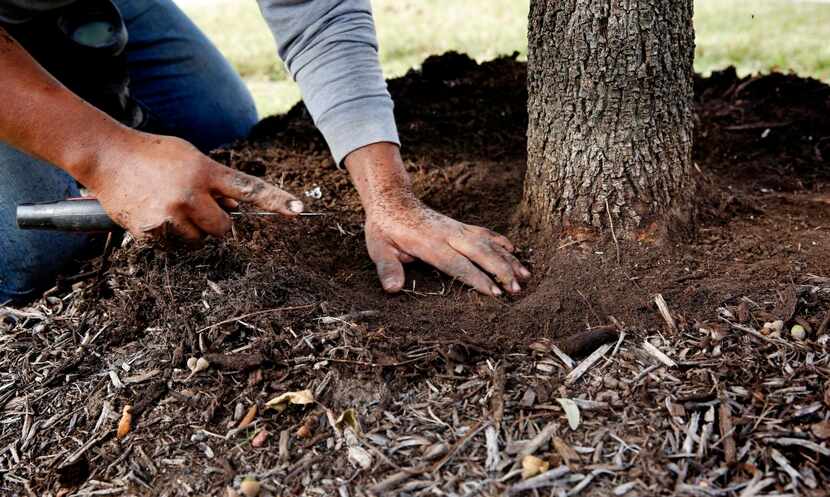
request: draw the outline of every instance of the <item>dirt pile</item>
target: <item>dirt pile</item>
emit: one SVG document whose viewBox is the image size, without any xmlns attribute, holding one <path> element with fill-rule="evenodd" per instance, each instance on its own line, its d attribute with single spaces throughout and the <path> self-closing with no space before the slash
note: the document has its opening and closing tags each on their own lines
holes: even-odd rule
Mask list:
<svg viewBox="0 0 830 497">
<path fill-rule="evenodd" d="M 483 225 L 509 235 L 521 248 L 520 256 L 537 275 L 522 297 L 497 301 L 480 297 L 422 264 L 410 267 L 405 293 L 391 298 L 381 292 L 363 244 L 360 202 L 346 175 L 332 164 L 324 143 L 301 104 L 285 115 L 266 119 L 255 128 L 250 141 L 214 154 L 227 164 L 264 177 L 298 194 L 304 192 L 310 210 L 325 214 L 290 223 L 248 219 L 237 224 L 234 239 L 193 253 L 121 252 L 136 272 L 117 284 L 144 288 L 146 312 L 184 329 L 200 328 L 222 317 L 258 309 L 325 302 L 343 314 L 355 309 L 376 309 L 387 338 L 380 345 L 390 353 L 423 341 L 462 341 L 487 348 L 522 347 L 535 338 L 557 336 L 608 322 L 609 315 L 625 323 L 656 324 L 650 296 L 662 292 L 692 319 L 701 318 L 731 297 L 766 286 L 771 296 L 778 284 L 797 277 L 805 267 L 823 275 L 829 272 L 825 254 L 828 212 L 817 199 L 830 171 L 824 156 L 830 153 L 830 116 L 828 87 L 816 81 L 781 75 L 740 79 L 731 69 L 696 81 L 699 120 L 695 159 L 713 185 L 704 201 L 705 223 L 694 243 L 663 250 L 629 244 L 620 248 L 620 265 L 609 237 L 598 248 L 556 239 L 541 247 L 515 216 L 525 165 L 526 96 L 524 64 L 507 57 L 479 66 L 461 54 L 427 58 L 422 70 L 390 82 L 408 167 L 419 195 L 431 206 L 464 222 Z M 196 300 L 207 279 L 230 290 L 207 309 Z M 111 302 L 113 314 L 131 308 L 117 298 Z M 178 286 L 164 293 L 162 287 Z"/>
<path fill-rule="evenodd" d="M 525 65 L 509 57 L 479 65 L 460 54 L 429 58 L 421 70 L 390 82 L 407 165 L 418 194 L 432 207 L 465 222 L 484 225 L 511 236 L 536 276 L 521 298 L 495 300 L 479 296 L 420 263 L 408 268 L 407 290 L 391 298 L 382 292 L 363 244 L 361 207 L 344 171 L 337 170 L 303 106 L 259 123 L 249 141 L 214 153 L 218 160 L 302 194 L 314 215 L 290 223 L 242 217 L 230 238 L 193 252 L 164 252 L 133 246 L 116 251 L 105 272 L 51 294 L 30 309 L 5 316 L 0 369 L 0 469 L 8 495 L 50 495 L 81 484 L 89 496 L 126 491 L 144 495 L 219 495 L 249 473 L 266 483 L 266 494 L 364 495 L 369 487 L 416 495 L 439 492 L 496 495 L 519 483 L 513 462 L 530 446 L 554 466 L 566 464 L 562 490 L 584 481 L 599 496 L 627 484 L 653 496 L 689 492 L 705 486 L 726 494 L 754 485 L 788 488 L 786 464 L 798 467 L 806 494 L 827 485 L 825 446 L 810 428 L 827 419 L 828 362 L 826 331 L 830 313 L 830 87 L 785 74 L 739 79 L 731 69 L 696 81 L 698 123 L 694 158 L 708 181 L 702 226 L 694 241 L 670 247 L 581 243 L 567 239 L 538 244 L 516 216 L 525 165 L 526 98 Z M 551 343 L 582 359 L 561 337 L 588 329 L 603 334 L 605 356 L 578 377 Z M 329 431 L 327 411 L 337 414 L 351 407 L 359 414 L 370 463 L 360 451 L 346 451 L 342 435 Z M 261 410 L 277 394 L 309 388 L 319 404 L 275 414 Z M 575 398 L 582 412 L 582 428 L 571 431 L 556 398 Z M 123 442 L 114 440 L 114 427 L 125 404 L 133 405 L 134 429 Z M 665 296 L 674 325 L 668 326 L 652 302 L 656 293 Z M 252 427 L 233 431 L 252 404 L 260 407 Z M 186 363 L 204 356 L 212 366 L 191 378 Z M 787 334 L 795 323 L 804 328 L 808 339 L 797 342 Z M 760 329 L 781 319 L 781 337 Z"/>
</svg>

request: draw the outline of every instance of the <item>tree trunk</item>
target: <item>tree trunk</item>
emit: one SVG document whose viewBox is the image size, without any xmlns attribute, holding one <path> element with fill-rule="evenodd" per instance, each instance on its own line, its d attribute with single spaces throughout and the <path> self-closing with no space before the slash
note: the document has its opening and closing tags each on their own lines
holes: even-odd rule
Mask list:
<svg viewBox="0 0 830 497">
<path fill-rule="evenodd" d="M 694 33 L 692 21 L 692 0 L 530 0 L 528 83 L 529 97 L 528 169 L 525 181 L 524 205 L 532 225 L 550 235 L 564 229 L 566 233 L 594 233 L 614 227 L 617 238 L 642 239 L 658 238 L 670 224 L 689 222 L 693 189 L 691 149 L 693 125 L 692 120 Z"/>
</svg>

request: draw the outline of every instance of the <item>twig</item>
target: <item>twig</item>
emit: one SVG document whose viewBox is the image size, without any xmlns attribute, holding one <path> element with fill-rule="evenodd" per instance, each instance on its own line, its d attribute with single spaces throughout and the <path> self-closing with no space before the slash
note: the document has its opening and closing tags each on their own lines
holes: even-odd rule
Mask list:
<svg viewBox="0 0 830 497">
<path fill-rule="evenodd" d="M 0 318 L 7 316 L 11 316 L 15 318 L 22 319 L 34 319 L 43 320 L 47 318 L 44 314 L 35 312 L 28 312 L 19 310 L 9 307 L 4 306 L 0 306 Z"/>
<path fill-rule="evenodd" d="M 315 307 L 317 304 L 308 304 L 310 305 L 282 307 L 253 312 L 229 319 L 207 326 L 196 331 L 197 334 L 222 325 L 230 323 L 249 318 L 250 317 L 274 312 L 278 312 L 309 309 Z"/>
<path fill-rule="evenodd" d="M 657 306 L 659 312 L 669 327 L 671 331 L 677 331 L 677 326 L 675 321 L 670 312 L 667 304 L 662 294 L 657 294 L 654 298 L 655 303 Z"/>
<path fill-rule="evenodd" d="M 646 352 L 653 357 L 663 364 L 668 367 L 677 367 L 677 363 L 656 347 L 647 340 L 644 340 L 643 347 Z"/>
<path fill-rule="evenodd" d="M 324 316 L 317 319 L 322 323 L 320 324 L 334 324 L 340 322 L 347 323 L 353 321 L 360 321 L 380 315 L 380 312 L 376 310 L 367 310 L 365 311 L 357 311 L 337 316 Z"/>
<path fill-rule="evenodd" d="M 726 396 L 722 393 L 719 409 L 719 421 L 721 438 L 723 442 L 724 460 L 728 466 L 737 462 L 736 451 L 736 444 L 734 434 L 733 423 L 730 410 Z"/>
<path fill-rule="evenodd" d="M 468 442 L 482 430 L 489 426 L 490 422 L 485 422 L 479 421 L 475 426 L 471 428 L 467 434 L 457 443 L 452 447 L 442 459 L 433 464 L 429 471 L 433 473 L 441 469 L 448 461 L 454 457 L 456 453 L 462 449 Z"/>
<path fill-rule="evenodd" d="M 556 485 L 564 476 L 570 473 L 570 469 L 566 466 L 563 465 L 534 477 L 514 485 L 507 490 L 507 495 L 511 495 L 525 491 Z"/>
<path fill-rule="evenodd" d="M 536 436 L 522 445 L 517 457 L 520 460 L 527 456 L 535 453 L 538 449 L 549 441 L 556 433 L 559 423 L 551 422 L 544 427 Z"/>
<path fill-rule="evenodd" d="M 584 360 L 574 369 L 567 375 L 565 382 L 566 385 L 570 385 L 574 383 L 598 361 L 601 357 L 611 349 L 612 344 L 605 344 L 593 352 L 589 357 Z"/>
<path fill-rule="evenodd" d="M 766 336 L 753 329 L 749 327 L 743 326 L 732 322 L 722 316 L 719 316 L 719 319 L 729 324 L 733 328 L 737 330 L 742 331 L 751 335 L 757 338 L 768 342 L 777 345 L 784 346 L 790 348 L 796 348 L 791 344 L 782 340 L 776 340 Z"/>
<path fill-rule="evenodd" d="M 487 427 L 485 431 L 486 449 L 487 453 L 485 465 L 486 470 L 491 472 L 496 470 L 501 460 L 501 458 L 498 443 L 498 432 L 496 427 L 491 425 Z"/>
</svg>

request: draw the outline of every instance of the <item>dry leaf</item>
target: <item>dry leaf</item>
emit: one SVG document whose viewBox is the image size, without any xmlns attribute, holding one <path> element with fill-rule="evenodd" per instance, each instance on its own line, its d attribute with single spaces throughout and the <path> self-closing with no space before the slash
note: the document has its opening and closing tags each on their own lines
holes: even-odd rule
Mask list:
<svg viewBox="0 0 830 497">
<path fill-rule="evenodd" d="M 559 437 L 553 437 L 553 444 L 554 448 L 567 465 L 570 465 L 572 461 L 579 461 L 579 456 L 576 451 L 561 438 Z"/>
<path fill-rule="evenodd" d="M 335 428 L 341 431 L 345 430 L 346 427 L 351 427 L 355 434 L 360 435 L 362 434 L 362 429 L 360 425 L 356 411 L 351 408 L 345 411 L 339 416 L 335 422 Z"/>
<path fill-rule="evenodd" d="M 812 425 L 811 430 L 816 437 L 820 439 L 830 439 L 830 421 L 822 421 Z"/>
<path fill-rule="evenodd" d="M 527 479 L 544 472 L 549 469 L 549 463 L 541 458 L 531 455 L 527 455 L 522 460 L 522 478 Z"/>
<path fill-rule="evenodd" d="M 246 428 L 252 424 L 257 414 L 257 408 L 256 403 L 249 408 L 246 414 L 239 423 L 237 427 L 238 429 L 242 429 Z"/>
<path fill-rule="evenodd" d="M 305 405 L 314 403 L 313 393 L 309 390 L 301 390 L 303 391 L 289 392 L 282 394 L 266 403 L 266 408 L 270 408 L 282 413 L 290 405 Z"/>
<path fill-rule="evenodd" d="M 305 424 L 304 424 L 297 430 L 296 435 L 299 439 L 300 438 L 306 439 L 311 437 L 313 433 L 311 427 Z"/>
<path fill-rule="evenodd" d="M 132 426 L 132 406 L 128 405 L 125 405 L 122 412 L 122 416 L 118 424 L 116 437 L 120 440 L 126 437 L 130 433 Z"/>
<path fill-rule="evenodd" d="M 565 413 L 568 420 L 569 425 L 572 430 L 576 430 L 580 424 L 580 411 L 577 405 L 573 400 L 565 398 L 557 398 L 557 400 L 562 407 Z"/>
</svg>

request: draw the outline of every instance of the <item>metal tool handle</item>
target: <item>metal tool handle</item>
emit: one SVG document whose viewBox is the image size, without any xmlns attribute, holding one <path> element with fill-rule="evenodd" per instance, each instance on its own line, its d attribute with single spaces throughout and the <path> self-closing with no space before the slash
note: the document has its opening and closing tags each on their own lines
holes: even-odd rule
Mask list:
<svg viewBox="0 0 830 497">
<path fill-rule="evenodd" d="M 87 198 L 85 199 L 73 199 L 41 204 L 22 204 L 17 207 L 17 224 L 20 229 L 54 230 L 78 232 L 107 232 L 121 229 L 115 222 L 111 220 L 100 204 L 96 199 Z"/>
</svg>

